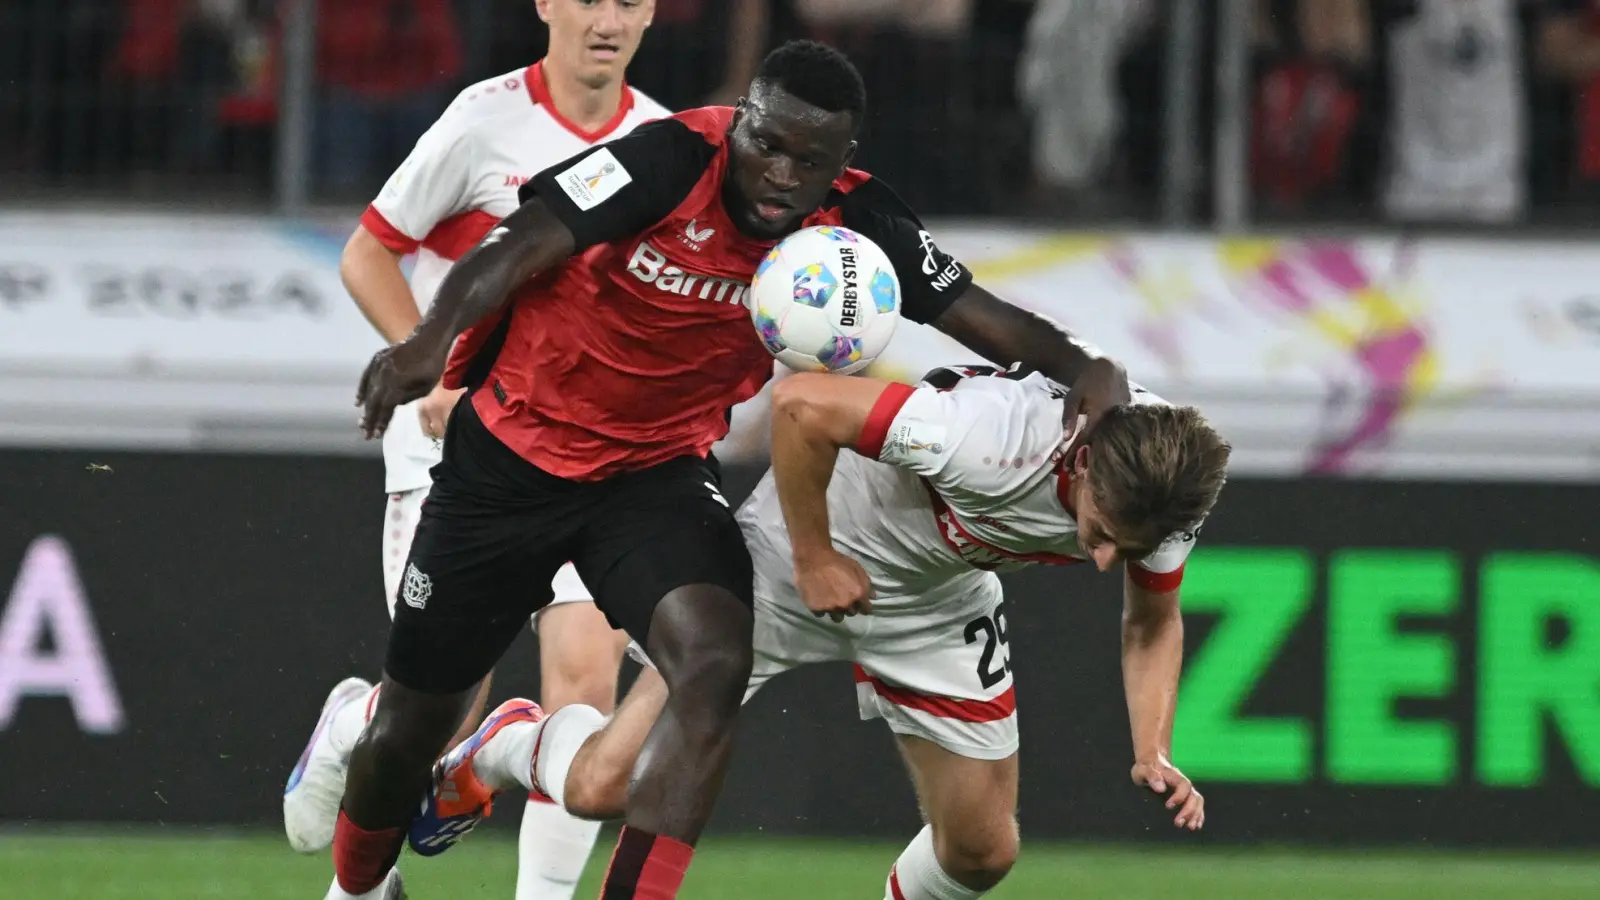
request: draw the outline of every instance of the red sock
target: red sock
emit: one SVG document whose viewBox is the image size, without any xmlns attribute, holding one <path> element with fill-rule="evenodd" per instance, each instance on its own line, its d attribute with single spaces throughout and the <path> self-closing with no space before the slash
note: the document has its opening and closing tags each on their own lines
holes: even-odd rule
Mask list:
<svg viewBox="0 0 1600 900">
<path fill-rule="evenodd" d="M 626 825 L 621 832 L 602 889 L 601 900 L 674 900 L 692 859 L 694 848 L 671 838 L 658 836 Z"/>
<path fill-rule="evenodd" d="M 341 808 L 337 819 L 333 847 L 334 867 L 339 886 L 348 893 L 358 895 L 369 892 L 378 887 L 396 863 L 404 842 L 404 829 L 399 827 L 369 831 L 354 824 Z"/>
</svg>

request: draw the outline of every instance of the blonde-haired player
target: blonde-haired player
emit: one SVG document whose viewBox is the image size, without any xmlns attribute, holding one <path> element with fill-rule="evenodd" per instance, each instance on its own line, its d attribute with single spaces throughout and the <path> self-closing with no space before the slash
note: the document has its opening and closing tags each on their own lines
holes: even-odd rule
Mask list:
<svg viewBox="0 0 1600 900">
<path fill-rule="evenodd" d="M 626 84 L 624 73 L 653 17 L 655 0 L 536 0 L 538 12 L 550 29 L 548 53 L 539 63 L 468 86 L 425 134 L 364 213 L 340 260 L 342 279 L 368 320 L 391 344 L 408 337 L 450 266 L 518 205 L 517 188 L 531 176 L 560 161 L 670 112 Z M 554 578 L 554 601 L 534 619 L 540 642 L 542 702 L 550 710 L 576 703 L 605 715 L 614 706 L 618 669 L 628 638 L 608 624 L 570 564 Z M 461 392 L 441 388 L 397 414 L 384 439 L 386 505 L 382 549 L 386 595 L 392 617 L 396 602 L 425 603 L 428 586 L 424 577 L 403 571 L 448 416 Z M 350 677 L 331 691 L 309 743 L 289 778 L 284 797 L 285 828 L 292 847 L 303 852 L 321 851 L 332 843 L 351 748 L 366 725 L 376 690 L 364 679 Z M 517 900 L 570 899 L 597 835 L 598 824 L 573 818 L 557 805 L 530 797 L 522 819 Z M 486 678 L 460 736 L 471 733 L 480 717 L 490 683 Z M 399 263 L 413 252 L 417 257 L 409 285 Z M 374 896 L 398 889 L 392 877 Z M 336 882 L 329 896 L 344 894 Z"/>
<path fill-rule="evenodd" d="M 771 678 L 797 666 L 837 660 L 853 662 L 861 717 L 883 720 L 896 735 L 927 822 L 891 867 L 884 886 L 885 900 L 975 900 L 999 884 L 1017 857 L 1018 725 L 999 572 L 1031 564 L 1091 563 L 1102 571 L 1124 568 L 1123 671 L 1134 755 L 1131 781 L 1163 795 L 1178 827 L 1198 831 L 1205 819 L 1204 799 L 1168 758 L 1183 646 L 1179 594 L 1185 560 L 1224 483 L 1230 448 L 1194 407 L 1174 407 L 1134 387 L 1132 402 L 1110 406 L 1074 395 L 1037 373 L 972 366 L 937 370 L 915 388 L 868 378 L 801 373 L 774 388 L 772 469 L 737 514 L 755 566 L 754 664 L 746 700 Z M 528 701 L 511 699 L 490 715 L 478 733 L 438 761 L 432 820 L 412 833 L 430 834 L 439 822 L 473 823 L 497 790 L 540 789 L 579 814 L 605 818 L 623 813 L 630 773 L 648 723 L 667 699 L 664 681 L 647 671 L 606 727 L 598 731 L 573 708 L 530 722 Z M 1102 412 L 1088 425 L 1083 410 Z"/>
</svg>

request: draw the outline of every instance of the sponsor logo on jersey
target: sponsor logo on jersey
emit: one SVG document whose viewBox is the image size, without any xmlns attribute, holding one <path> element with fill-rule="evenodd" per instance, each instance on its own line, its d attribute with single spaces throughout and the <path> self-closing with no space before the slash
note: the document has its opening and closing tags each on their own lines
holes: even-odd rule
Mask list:
<svg viewBox="0 0 1600 900">
<path fill-rule="evenodd" d="M 504 176 L 504 187 L 519 188 L 531 180 L 530 176 L 522 175 L 508 174 Z"/>
<path fill-rule="evenodd" d="M 962 276 L 962 266 L 953 258 L 941 269 L 939 258 L 942 254 L 935 244 L 930 233 L 925 230 L 919 230 L 919 240 L 924 256 L 921 267 L 923 274 L 930 277 L 930 283 L 934 290 L 941 292 L 956 282 Z"/>
<path fill-rule="evenodd" d="M 701 251 L 705 242 L 710 240 L 716 233 L 714 228 L 697 229 L 697 224 L 696 220 L 691 220 L 685 228 L 681 236 L 682 242 L 696 252 Z"/>
<path fill-rule="evenodd" d="M 747 304 L 750 284 L 729 279 L 688 272 L 678 266 L 668 265 L 668 258 L 648 242 L 640 242 L 628 261 L 627 271 L 636 278 L 663 291 L 686 297 L 692 296 L 718 303 Z"/>
<path fill-rule="evenodd" d="M 613 196 L 632 181 L 631 176 L 608 148 L 602 147 L 559 174 L 556 179 L 558 185 L 580 211 L 588 211 Z"/>
</svg>

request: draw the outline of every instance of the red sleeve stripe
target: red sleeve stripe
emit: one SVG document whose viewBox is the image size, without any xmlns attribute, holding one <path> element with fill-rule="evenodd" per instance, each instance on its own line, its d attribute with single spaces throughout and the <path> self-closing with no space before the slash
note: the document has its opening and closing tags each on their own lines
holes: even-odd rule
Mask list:
<svg viewBox="0 0 1600 900">
<path fill-rule="evenodd" d="M 880 459 L 884 443 L 895 418 L 905 403 L 915 391 L 911 386 L 900 383 L 891 383 L 880 396 L 867 416 L 855 449 L 861 455 L 875 460 Z"/>
<path fill-rule="evenodd" d="M 415 251 L 420 243 L 417 239 L 411 238 L 392 225 L 374 206 L 369 205 L 361 217 L 360 224 L 382 244 L 392 251 L 402 254 L 409 254 Z"/>
<path fill-rule="evenodd" d="M 898 706 L 942 718 L 978 724 L 1003 721 L 1016 713 L 1014 687 L 1009 687 L 993 699 L 986 701 L 957 699 L 924 694 L 887 683 L 868 673 L 858 665 L 854 665 L 853 671 L 856 684 L 869 686 L 880 697 Z"/>
<path fill-rule="evenodd" d="M 1143 589 L 1158 593 L 1163 593 L 1177 590 L 1182 584 L 1184 568 L 1181 564 L 1177 569 L 1166 573 L 1155 573 L 1136 564 L 1132 564 L 1127 568 L 1133 583 Z"/>
<path fill-rule="evenodd" d="M 420 245 L 451 262 L 458 260 L 481 241 L 499 222 L 501 218 L 480 210 L 471 210 L 448 218 L 438 223 L 422 241 Z"/>
</svg>

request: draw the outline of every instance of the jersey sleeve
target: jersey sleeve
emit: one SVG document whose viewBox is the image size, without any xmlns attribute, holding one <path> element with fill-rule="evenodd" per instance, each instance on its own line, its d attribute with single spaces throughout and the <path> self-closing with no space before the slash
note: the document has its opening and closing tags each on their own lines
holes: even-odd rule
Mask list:
<svg viewBox="0 0 1600 900">
<path fill-rule="evenodd" d="M 913 321 L 926 324 L 938 318 L 972 282 L 973 275 L 963 264 L 939 248 L 910 207 L 879 179 L 870 178 L 845 195 L 840 205 L 841 224 L 864 235 L 884 250 L 894 267 L 902 290 L 902 314 Z"/>
<path fill-rule="evenodd" d="M 1008 392 L 1024 389 L 1015 383 L 986 385 L 979 389 L 964 384 L 948 390 L 929 384 L 914 387 L 892 383 L 872 408 L 855 449 L 860 455 L 915 472 L 928 480 L 943 496 L 1004 495 L 1019 486 L 1015 481 L 1025 477 L 1023 467 L 1002 465 L 1007 460 L 1026 459 L 1053 451 L 1061 438 L 1059 429 L 1044 435 L 1032 426 L 1027 405 L 1015 403 Z"/>
<path fill-rule="evenodd" d="M 385 246 L 394 252 L 408 254 L 414 251 L 438 223 L 461 211 L 468 195 L 478 154 L 472 128 L 467 127 L 465 115 L 452 115 L 448 110 L 418 141 L 408 156 L 394 172 L 361 217 L 361 224 Z"/>
<path fill-rule="evenodd" d="M 579 252 L 589 247 L 638 234 L 667 217 L 690 194 L 715 156 L 716 147 L 676 118 L 645 123 L 623 137 L 586 150 L 540 173 L 519 189 L 519 200 L 524 203 L 538 195 L 572 232 Z"/>
<path fill-rule="evenodd" d="M 1128 574 L 1136 585 L 1154 592 L 1167 592 L 1176 590 L 1180 587 L 1186 562 L 1195 545 L 1198 531 L 1197 529 L 1171 535 L 1157 547 L 1155 551 L 1140 560 L 1131 561 L 1127 566 Z"/>
</svg>

